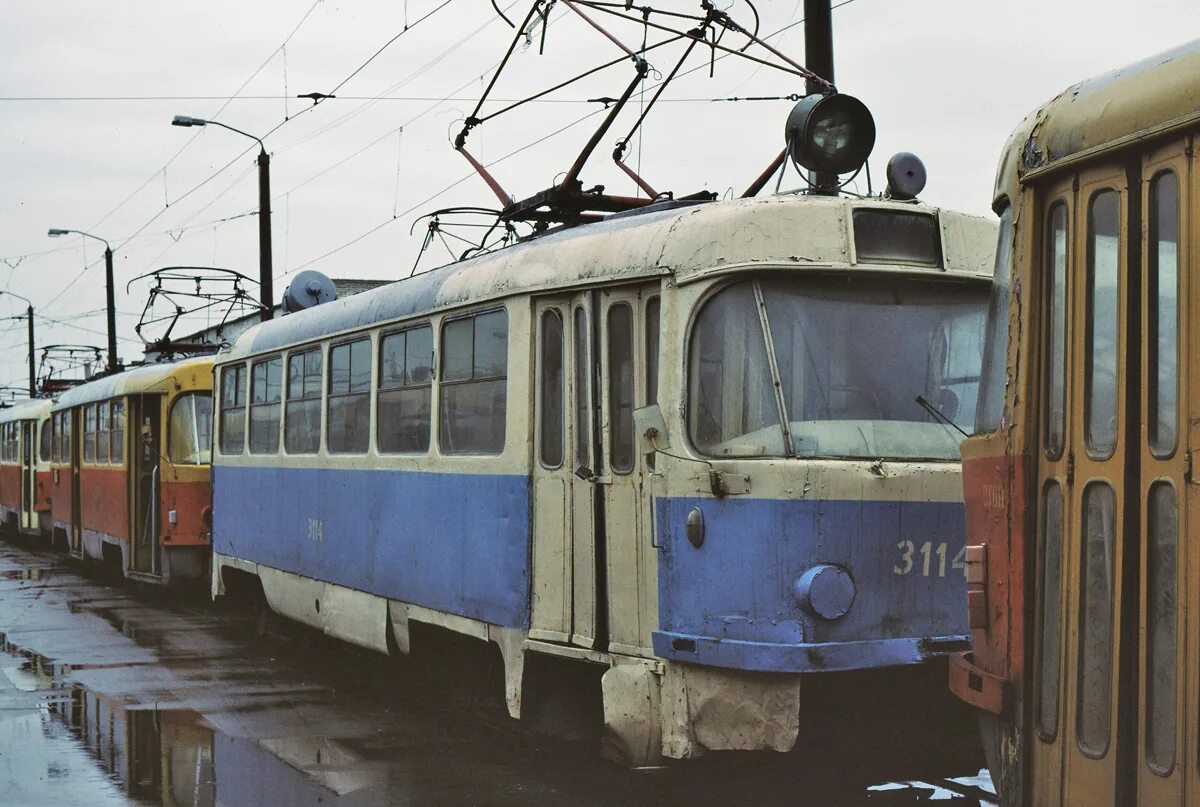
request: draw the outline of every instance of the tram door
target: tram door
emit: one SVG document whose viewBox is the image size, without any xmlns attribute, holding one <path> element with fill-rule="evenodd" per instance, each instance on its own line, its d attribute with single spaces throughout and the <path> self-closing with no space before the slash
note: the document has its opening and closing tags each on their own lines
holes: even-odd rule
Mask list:
<svg viewBox="0 0 1200 807">
<path fill-rule="evenodd" d="M 533 562 L 531 638 L 594 648 L 597 643 L 599 578 L 595 486 L 590 480 L 597 462 L 595 405 L 598 377 L 594 359 L 592 302 L 587 293 L 540 299 L 534 306 L 535 354 L 533 496 Z"/>
<path fill-rule="evenodd" d="M 161 548 L 159 538 L 161 531 L 160 492 L 161 424 L 162 395 L 129 396 L 128 422 L 135 425 L 128 436 L 127 463 L 130 482 L 131 542 L 131 570 L 138 573 L 161 574 Z"/>
<path fill-rule="evenodd" d="M 631 654 L 650 654 L 651 633 L 657 626 L 657 553 L 650 514 L 653 455 L 643 455 L 634 427 L 634 411 L 657 396 L 659 307 L 658 284 L 602 291 L 599 295 L 598 314 L 602 351 L 600 392 L 604 459 L 601 493 L 605 564 L 607 633 L 610 651 Z"/>
<path fill-rule="evenodd" d="M 35 443 L 37 428 L 36 421 L 20 421 L 21 435 L 21 504 L 20 525 L 21 529 L 32 529 L 36 527 L 37 523 L 35 508 L 36 491 L 36 471 L 37 453 Z"/>
<path fill-rule="evenodd" d="M 1184 372 L 1188 330 L 1178 302 L 1189 298 L 1184 231 L 1189 168 L 1181 143 L 1145 159 L 1138 174 L 1120 166 L 1093 169 L 1045 191 L 1038 265 L 1042 268 L 1041 398 L 1033 687 L 1033 795 L 1035 804 L 1183 804 L 1187 782 L 1195 780 L 1197 710 L 1194 698 L 1197 649 L 1182 628 L 1189 597 L 1186 568 L 1195 548 L 1188 545 L 1185 512 L 1190 437 L 1187 418 L 1190 381 Z"/>
<path fill-rule="evenodd" d="M 82 511 L 81 488 L 82 438 L 82 407 L 77 407 L 64 413 L 65 426 L 67 433 L 71 480 L 71 509 L 70 553 L 77 558 L 82 555 Z"/>
</svg>

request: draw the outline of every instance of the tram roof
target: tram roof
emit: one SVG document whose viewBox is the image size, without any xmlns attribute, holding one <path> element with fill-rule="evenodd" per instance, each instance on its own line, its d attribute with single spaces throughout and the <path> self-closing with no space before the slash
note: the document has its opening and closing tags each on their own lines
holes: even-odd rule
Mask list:
<svg viewBox="0 0 1200 807">
<path fill-rule="evenodd" d="M 570 228 L 460 262 L 453 263 L 384 286 L 256 325 L 242 334 L 220 361 L 332 336 L 381 323 L 470 304 L 480 304 L 512 296 L 662 277 L 681 283 L 741 269 L 867 268 L 991 277 L 996 225 L 988 219 L 912 203 L 782 194 L 774 197 L 731 200 L 610 218 L 598 223 Z M 938 213 L 946 270 L 852 263 L 851 211 L 866 207 Z"/>
<path fill-rule="evenodd" d="M 1004 148 L 996 180 L 994 200 L 1014 196 L 1020 183 L 1100 154 L 1200 122 L 1200 40 L 1194 40 L 1162 53 L 1075 84 L 1025 118 L 1011 135 Z"/>
<path fill-rule="evenodd" d="M 62 393 L 53 406 L 58 410 L 130 394 L 165 392 L 171 391 L 166 386 L 167 382 L 179 375 L 181 371 L 193 369 L 202 370 L 207 374 L 213 360 L 211 356 L 203 356 L 173 362 L 147 365 L 120 372 L 73 387 Z"/>
<path fill-rule="evenodd" d="M 53 404 L 52 400 L 48 398 L 38 398 L 19 402 L 0 410 L 0 424 L 19 420 L 37 420 L 50 410 Z"/>
</svg>

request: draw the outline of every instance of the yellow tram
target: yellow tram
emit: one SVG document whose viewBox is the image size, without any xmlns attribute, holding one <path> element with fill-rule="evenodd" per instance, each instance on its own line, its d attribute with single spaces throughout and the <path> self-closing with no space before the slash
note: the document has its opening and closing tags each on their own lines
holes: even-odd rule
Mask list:
<svg viewBox="0 0 1200 807">
<path fill-rule="evenodd" d="M 950 686 L 979 709 L 990 766 L 1005 805 L 1179 805 L 1200 803 L 1200 635 L 1188 615 L 1200 614 L 1200 532 L 1191 528 L 1200 496 L 1192 455 L 1200 441 L 1200 373 L 1189 373 L 1189 356 L 1200 355 L 1200 329 L 1190 325 L 1200 307 L 1200 283 L 1192 284 L 1190 268 L 1200 266 L 1200 177 L 1194 148 L 1200 135 L 1200 40 L 1070 88 L 1025 119 L 1004 150 L 994 198 L 1002 229 L 977 431 L 963 446 L 963 474 L 967 506 L 969 605 L 975 652 L 954 659 Z"/>
</svg>

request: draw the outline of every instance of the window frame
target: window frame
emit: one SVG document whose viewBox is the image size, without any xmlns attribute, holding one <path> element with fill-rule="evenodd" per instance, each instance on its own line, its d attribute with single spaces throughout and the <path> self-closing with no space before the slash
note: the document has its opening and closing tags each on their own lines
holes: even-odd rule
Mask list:
<svg viewBox="0 0 1200 807">
<path fill-rule="evenodd" d="M 184 392 L 174 397 L 168 411 L 166 421 L 166 431 L 167 435 L 165 456 L 171 465 L 185 467 L 203 467 L 212 465 L 212 457 L 216 442 L 213 438 L 211 423 L 217 419 L 212 417 L 213 409 L 213 403 L 216 397 L 213 391 L 196 389 Z M 176 410 L 183 401 L 198 398 L 208 397 L 210 404 L 209 463 L 182 461 L 176 458 L 172 438 L 173 430 L 171 426 Z M 197 448 L 201 448 L 197 439 Z M 197 430 L 197 438 L 200 436 Z"/>
<path fill-rule="evenodd" d="M 369 454 L 372 444 L 372 401 L 374 389 L 374 347 L 372 335 L 359 333 L 330 343 L 328 347 L 328 371 L 324 375 L 324 390 L 326 398 L 324 409 L 324 430 L 326 451 L 330 454 L 360 456 Z M 367 433 L 361 448 L 334 448 L 334 401 L 344 402 L 350 399 L 365 399 L 367 403 L 366 429 Z M 367 347 L 367 375 L 365 388 L 354 391 L 354 374 L 356 365 L 354 361 L 354 347 L 363 344 Z M 336 393 L 333 389 L 335 374 L 333 363 L 335 352 L 341 349 L 347 350 L 346 382 L 348 391 Z M 339 446 L 341 437 L 338 431 Z"/>
<path fill-rule="evenodd" d="M 567 435 L 566 338 L 566 319 L 562 309 L 554 304 L 540 309 L 537 320 L 537 350 L 536 407 L 537 458 L 542 468 L 549 470 L 561 468 L 566 460 L 568 445 Z M 548 384 L 547 367 L 547 319 L 556 319 L 558 327 L 557 342 L 548 346 L 557 349 L 557 384 Z M 547 443 L 547 436 L 550 426 L 557 432 L 557 443 Z M 557 461 L 551 456 L 547 456 L 547 446 L 552 448 L 557 447 Z M 549 399 L 549 394 L 556 396 L 554 400 Z M 557 421 L 553 418 L 557 412 Z"/>
<path fill-rule="evenodd" d="M 321 343 L 311 344 L 290 348 L 285 352 L 283 403 L 283 436 L 282 451 L 285 456 L 312 456 L 321 454 L 325 439 L 324 396 L 327 361 L 325 345 Z M 317 437 L 315 447 L 311 450 L 289 448 L 288 424 L 290 417 L 289 413 L 294 405 L 307 404 L 313 401 L 317 401 Z M 307 356 L 316 354 L 320 360 L 316 378 L 316 391 L 314 395 L 307 394 L 309 374 L 307 370 Z M 291 397 L 291 363 L 294 358 L 303 360 L 300 376 L 300 395 Z"/>
<path fill-rule="evenodd" d="M 509 353 L 511 346 L 511 317 L 506 306 L 501 305 L 445 317 L 439 322 L 438 339 L 438 393 L 437 397 L 438 449 L 441 454 L 448 456 L 479 457 L 503 455 L 507 447 L 509 435 L 508 425 L 509 371 Z M 449 397 L 445 393 L 445 389 L 492 382 L 503 381 L 504 403 L 501 421 L 504 425 L 503 438 L 497 451 L 456 450 L 447 446 L 447 419 L 445 409 Z M 479 318 L 496 313 L 503 313 L 505 328 L 503 346 L 504 370 L 502 375 L 476 375 L 475 352 L 475 323 Z M 469 378 L 446 380 L 445 375 L 450 354 L 445 337 L 446 329 L 455 322 L 472 321 L 472 348 L 470 360 L 471 372 Z"/>
<path fill-rule="evenodd" d="M 393 456 L 420 456 L 429 454 L 433 442 L 432 437 L 434 429 L 434 383 L 438 373 L 438 350 L 434 340 L 438 330 L 430 319 L 418 322 L 408 323 L 401 327 L 379 332 L 377 353 L 375 357 L 375 377 L 372 392 L 374 399 L 374 446 L 377 454 Z M 429 411 L 424 434 L 424 448 L 415 450 L 395 450 L 383 448 L 381 438 L 383 431 L 379 424 L 384 410 L 382 401 L 384 393 L 406 392 L 415 390 L 428 390 L 428 405 Z M 428 380 L 421 383 L 408 383 L 408 345 L 409 335 L 420 330 L 429 330 L 430 359 Z M 386 347 L 388 340 L 403 336 L 403 351 L 404 363 L 399 384 L 385 385 L 384 361 L 387 354 Z"/>
<path fill-rule="evenodd" d="M 258 456 L 278 454 L 282 443 L 284 384 L 284 365 L 282 352 L 258 358 L 250 362 L 249 379 L 249 390 L 247 405 L 247 418 L 246 447 L 249 454 Z M 272 406 L 275 407 L 277 415 L 273 447 L 267 450 L 255 450 L 254 435 L 255 420 L 254 415 L 255 410 L 262 410 Z M 255 401 L 255 372 L 261 367 L 266 368 L 267 377 L 263 383 L 269 392 L 270 366 L 272 362 L 278 363 L 278 373 L 277 396 L 274 400 Z"/>
<path fill-rule="evenodd" d="M 247 423 L 248 395 L 245 387 L 249 377 L 248 363 L 244 360 L 221 367 L 219 383 L 220 398 L 216 401 L 218 414 L 216 419 L 219 429 L 215 443 L 223 456 L 242 456 L 247 454 Z M 237 451 L 228 450 L 226 444 L 226 415 L 234 410 L 239 410 L 242 426 L 241 437 Z M 231 406 L 226 404 L 227 379 L 231 376 L 235 379 L 234 402 Z"/>
</svg>

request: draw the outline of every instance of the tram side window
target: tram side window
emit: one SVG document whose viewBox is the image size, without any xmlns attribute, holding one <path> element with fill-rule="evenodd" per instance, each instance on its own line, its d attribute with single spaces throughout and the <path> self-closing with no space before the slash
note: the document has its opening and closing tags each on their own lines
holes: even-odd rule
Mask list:
<svg viewBox="0 0 1200 807">
<path fill-rule="evenodd" d="M 281 414 L 282 384 L 282 359 L 277 356 L 264 361 L 255 362 L 252 366 L 251 375 L 251 396 L 249 420 L 249 451 L 253 454 L 272 454 L 278 452 Z"/>
<path fill-rule="evenodd" d="M 53 443 L 52 434 L 52 422 L 48 418 L 41 426 L 39 438 L 39 457 L 42 462 L 49 462 L 51 459 L 51 448 Z"/>
<path fill-rule="evenodd" d="M 1175 451 L 1177 440 L 1177 414 L 1178 338 L 1177 315 L 1179 214 L 1177 175 L 1173 172 L 1165 171 L 1153 176 L 1149 192 L 1149 240 L 1148 294 L 1149 328 L 1147 343 L 1149 350 L 1148 375 L 1148 426 L 1150 450 L 1156 458 L 1167 458 Z"/>
<path fill-rule="evenodd" d="M 660 298 L 654 297 L 647 301 L 645 312 L 645 353 L 646 359 L 645 374 L 646 406 L 657 404 L 658 398 L 660 335 Z"/>
<path fill-rule="evenodd" d="M 1003 417 L 1005 389 L 1007 376 L 1008 321 L 1010 305 L 1013 247 L 1013 215 L 1011 206 L 1006 204 L 1000 218 L 1000 226 L 991 295 L 987 314 L 985 344 L 975 430 L 977 434 L 990 433 L 999 428 Z"/>
<path fill-rule="evenodd" d="M 1079 572 L 1079 636 L 1077 711 L 1077 741 L 1082 751 L 1095 759 L 1107 754 L 1111 732 L 1111 692 L 1114 568 L 1113 556 L 1116 530 L 1116 500 L 1112 487 L 1103 482 L 1090 482 L 1083 493 L 1082 554 Z"/>
<path fill-rule="evenodd" d="M 609 381 L 609 413 L 611 425 L 611 468 L 616 473 L 627 473 L 632 470 L 635 450 L 633 427 L 634 388 L 633 321 L 631 307 L 624 302 L 613 306 L 608 310 L 607 325 Z"/>
<path fill-rule="evenodd" d="M 1040 536 L 1041 540 L 1040 553 L 1041 576 L 1040 607 L 1037 612 L 1038 624 L 1038 732 L 1045 741 L 1052 741 L 1057 734 L 1059 703 L 1059 682 L 1060 678 L 1062 611 L 1061 604 L 1063 500 L 1062 490 L 1057 481 L 1050 480 L 1044 490 Z"/>
<path fill-rule="evenodd" d="M 210 393 L 190 393 L 179 396 L 172 405 L 169 421 L 168 442 L 168 457 L 174 465 L 206 465 L 211 463 L 211 439 L 212 399 Z"/>
<path fill-rule="evenodd" d="M 335 453 L 366 453 L 369 442 L 371 372 L 371 344 L 369 339 L 364 338 L 346 344 L 334 345 L 330 351 L 330 373 L 328 415 L 328 450 Z"/>
<path fill-rule="evenodd" d="M 313 454 L 319 450 L 321 435 L 321 419 L 320 415 L 323 365 L 320 347 L 289 355 L 287 401 L 285 408 L 285 451 L 291 454 Z"/>
<path fill-rule="evenodd" d="M 1066 204 L 1060 201 L 1051 207 L 1048 217 L 1045 263 L 1049 288 L 1046 298 L 1048 306 L 1046 348 L 1047 346 L 1046 375 L 1047 399 L 1045 413 L 1045 452 L 1050 459 L 1057 459 L 1062 454 L 1065 425 L 1065 409 L 1066 289 L 1069 243 L 1069 224 Z"/>
<path fill-rule="evenodd" d="M 439 423 L 439 446 L 446 454 L 501 454 L 505 443 L 507 376 L 507 315 L 504 309 L 448 321 L 443 325 Z"/>
<path fill-rule="evenodd" d="M 110 415 L 110 406 L 108 402 L 102 402 L 98 407 L 96 449 L 96 463 L 109 463 Z"/>
<path fill-rule="evenodd" d="M 125 423 L 125 406 L 123 398 L 111 401 L 110 414 L 111 421 L 110 438 L 111 449 L 110 456 L 111 462 L 116 465 L 124 464 Z"/>
<path fill-rule="evenodd" d="M 785 451 L 778 407 L 752 282 L 744 281 L 718 292 L 703 308 L 694 326 L 689 353 L 689 431 L 696 448 L 704 454 L 720 456 L 783 456 Z"/>
<path fill-rule="evenodd" d="M 432 326 L 425 325 L 385 336 L 381 340 L 376 427 L 378 448 L 382 453 L 424 453 L 429 449 L 431 429 L 432 349 Z"/>
<path fill-rule="evenodd" d="M 1106 459 L 1113 455 L 1117 440 L 1117 402 L 1119 295 L 1118 274 L 1120 255 L 1120 198 L 1115 190 L 1107 189 L 1095 193 L 1090 199 L 1088 213 L 1087 264 L 1088 303 L 1085 372 L 1085 446 L 1092 459 Z"/>
<path fill-rule="evenodd" d="M 587 468 L 590 462 L 590 422 L 591 376 L 588 369 L 592 367 L 588 357 L 588 337 L 587 316 L 584 308 L 580 306 L 574 309 L 574 370 L 575 408 L 574 412 L 575 424 L 575 462 L 577 468 Z"/>
<path fill-rule="evenodd" d="M 84 462 L 95 462 L 96 456 L 96 409 L 94 405 L 87 405 L 84 410 Z"/>
<path fill-rule="evenodd" d="M 50 462 L 55 463 L 60 462 L 60 431 L 61 427 L 60 420 L 60 413 L 52 413 L 50 420 Z"/>
<path fill-rule="evenodd" d="M 74 461 L 73 454 L 77 449 L 73 447 L 73 416 L 71 411 L 67 411 L 62 413 L 60 436 L 61 444 L 61 461 L 65 463 Z"/>
<path fill-rule="evenodd" d="M 1147 512 L 1149 533 L 1147 581 L 1147 663 L 1146 756 L 1151 768 L 1161 775 L 1169 775 L 1174 766 L 1176 747 L 1176 672 L 1178 668 L 1177 648 L 1178 504 L 1176 490 L 1170 482 L 1158 481 L 1150 487 Z"/>
<path fill-rule="evenodd" d="M 546 468 L 558 468 L 563 462 L 565 436 L 563 354 L 564 344 L 562 315 L 558 309 L 547 309 L 541 315 L 541 329 L 539 394 L 540 460 Z"/>
<path fill-rule="evenodd" d="M 245 433 L 246 387 L 246 368 L 244 364 L 222 369 L 221 382 L 222 403 L 220 421 L 221 453 L 228 455 L 237 455 L 243 453 Z"/>
</svg>

